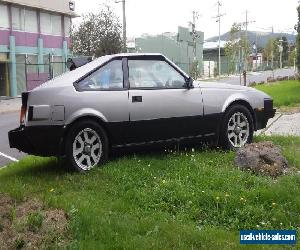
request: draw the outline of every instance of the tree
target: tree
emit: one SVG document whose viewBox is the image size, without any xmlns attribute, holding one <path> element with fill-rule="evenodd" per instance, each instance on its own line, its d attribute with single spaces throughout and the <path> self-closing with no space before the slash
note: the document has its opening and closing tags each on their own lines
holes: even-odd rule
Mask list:
<svg viewBox="0 0 300 250">
<path fill-rule="evenodd" d="M 103 55 L 119 53 L 122 49 L 121 29 L 121 25 L 118 18 L 108 5 L 101 5 L 98 13 L 89 13 L 83 16 L 83 20 L 78 27 L 73 27 L 72 36 L 71 34 L 73 51 L 76 54 L 99 57 Z"/>
<path fill-rule="evenodd" d="M 288 62 L 288 66 L 293 66 L 296 59 L 296 49 L 292 47 L 290 53 L 289 52 Z"/>
<path fill-rule="evenodd" d="M 283 62 L 287 62 L 288 61 L 289 53 L 289 44 L 287 39 L 284 35 L 282 38 L 282 45 L 283 49 L 282 54 L 282 58 Z"/>
<path fill-rule="evenodd" d="M 265 47 L 263 51 L 263 56 L 265 61 L 266 59 L 267 65 L 268 67 L 269 65 L 269 63 L 273 61 L 272 60 L 274 57 L 274 51 L 275 39 L 271 38 L 267 40 L 267 42 Z M 270 66 L 273 67 L 273 65 Z"/>
<path fill-rule="evenodd" d="M 237 23 L 233 23 L 233 24 L 230 31 L 229 41 L 225 44 L 225 54 L 229 59 L 229 72 L 227 73 L 232 73 L 234 72 L 236 67 L 236 63 L 239 59 L 240 47 L 240 41 L 238 37 L 241 30 L 241 25 Z"/>
<path fill-rule="evenodd" d="M 234 73 L 234 71 L 238 69 L 238 65 L 242 66 L 243 61 L 247 60 L 249 53 L 250 55 L 250 50 L 249 43 L 245 37 L 246 36 L 242 36 L 241 31 L 242 25 L 238 23 L 233 23 L 232 28 L 231 26 L 229 41 L 226 43 L 225 48 L 225 54 L 229 59 L 229 73 Z M 239 69 L 242 70 L 242 68 Z"/>
</svg>

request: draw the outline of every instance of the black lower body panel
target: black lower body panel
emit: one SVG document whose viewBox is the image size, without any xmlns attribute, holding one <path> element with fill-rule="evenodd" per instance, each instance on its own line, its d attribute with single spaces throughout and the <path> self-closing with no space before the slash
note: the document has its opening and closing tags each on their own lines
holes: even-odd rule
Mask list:
<svg viewBox="0 0 300 250">
<path fill-rule="evenodd" d="M 43 156 L 56 156 L 60 154 L 60 149 L 61 141 L 63 137 L 64 130 L 63 126 L 34 126 L 30 127 L 20 127 L 16 129 L 9 131 L 8 135 L 9 139 L 10 147 L 15 148 L 23 152 L 34 155 Z"/>
</svg>

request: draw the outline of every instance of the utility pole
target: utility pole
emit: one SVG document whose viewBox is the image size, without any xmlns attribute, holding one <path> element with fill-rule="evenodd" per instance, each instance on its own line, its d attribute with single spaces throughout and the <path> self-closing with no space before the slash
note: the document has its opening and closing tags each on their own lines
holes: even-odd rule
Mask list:
<svg viewBox="0 0 300 250">
<path fill-rule="evenodd" d="M 189 30 L 192 37 L 193 45 L 193 54 L 194 58 L 193 59 L 193 63 L 197 62 L 196 40 L 199 37 L 196 30 L 196 21 L 199 17 L 200 16 L 198 12 L 197 11 L 193 11 L 192 13 L 193 15 L 192 22 L 189 22 Z M 197 63 L 197 69 L 194 76 L 192 76 L 196 79 L 198 76 L 198 71 L 199 63 Z"/>
<path fill-rule="evenodd" d="M 192 22 L 188 23 L 190 24 L 190 32 L 192 36 L 193 44 L 193 48 L 194 60 L 195 62 L 197 58 L 196 57 L 196 40 L 197 36 L 196 27 L 196 21 L 199 17 L 199 16 L 198 12 L 194 11 L 192 13 L 193 15 Z"/>
<path fill-rule="evenodd" d="M 221 14 L 220 12 L 220 8 L 222 5 L 221 1 L 219 0 L 217 2 L 218 11 L 218 15 L 214 18 L 216 18 L 219 25 L 219 35 L 218 48 L 219 52 L 218 50 L 218 56 L 219 72 L 218 74 L 220 80 L 221 72 L 221 17 L 225 15 L 226 14 Z"/>
<path fill-rule="evenodd" d="M 121 0 L 119 1 L 115 1 L 115 3 L 119 3 L 122 2 L 123 20 L 123 52 L 126 53 L 127 51 L 127 43 L 126 28 L 126 0 Z"/>
</svg>

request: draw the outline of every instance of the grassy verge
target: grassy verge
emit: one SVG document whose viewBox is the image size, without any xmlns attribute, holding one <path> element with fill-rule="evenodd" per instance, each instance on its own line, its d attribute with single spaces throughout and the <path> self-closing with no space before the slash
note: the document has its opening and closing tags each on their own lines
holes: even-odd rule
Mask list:
<svg viewBox="0 0 300 250">
<path fill-rule="evenodd" d="M 300 229 L 300 175 L 295 174 L 278 178 L 276 181 L 268 177 L 258 176 L 237 170 L 233 165 L 234 152 L 189 150 L 180 152 L 165 152 L 155 155 L 140 155 L 120 157 L 112 160 L 102 168 L 98 168 L 87 174 L 67 173 L 58 166 L 56 159 L 48 158 L 28 157 L 20 162 L 0 171 L 0 192 L 7 193 L 16 198 L 37 197 L 43 200 L 47 205 L 62 208 L 70 215 L 70 230 L 74 240 L 69 247 L 86 249 L 115 248 L 146 249 L 150 248 L 189 249 L 195 248 L 216 249 L 240 249 L 238 237 L 240 229 Z M 292 166 L 300 170 L 300 137 L 270 137 L 272 141 L 281 146 L 285 155 Z M 283 249 L 279 246 L 264 246 L 264 249 Z M 257 246 L 249 246 L 245 248 L 257 249 Z M 265 139 L 260 136 L 257 140 Z"/>
<path fill-rule="evenodd" d="M 284 81 L 276 83 L 274 83 L 271 85 L 265 85 L 267 84 L 255 86 L 256 89 L 263 91 L 273 97 L 274 101 L 274 105 L 277 107 L 290 106 L 300 105 L 300 82 L 296 80 L 292 80 L 288 81 Z"/>
</svg>

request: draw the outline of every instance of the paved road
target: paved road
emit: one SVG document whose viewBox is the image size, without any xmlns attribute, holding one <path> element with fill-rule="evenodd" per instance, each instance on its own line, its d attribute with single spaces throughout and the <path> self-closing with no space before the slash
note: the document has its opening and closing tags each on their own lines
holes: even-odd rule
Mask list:
<svg viewBox="0 0 300 250">
<path fill-rule="evenodd" d="M 256 83 L 264 81 L 266 82 L 268 77 L 273 77 L 273 72 L 271 71 L 265 71 L 263 72 L 249 72 L 247 78 L 247 84 L 250 82 L 256 82 Z M 293 68 L 288 68 L 290 69 L 280 69 L 274 70 L 274 78 L 276 78 L 280 76 L 282 77 L 287 76 L 291 76 L 295 74 L 295 72 Z M 222 82 L 230 84 L 239 85 L 240 85 L 240 77 L 239 75 L 236 75 L 232 76 L 220 79 L 221 80 L 215 80 L 218 82 Z"/>
<path fill-rule="evenodd" d="M 26 155 L 24 153 L 20 153 L 18 150 L 9 148 L 8 135 L 7 136 L 8 131 L 15 128 L 19 126 L 19 112 L 12 112 L 14 113 L 10 113 L 0 114 L 0 168 L 14 161 L 13 159 L 20 159 Z"/>
</svg>

